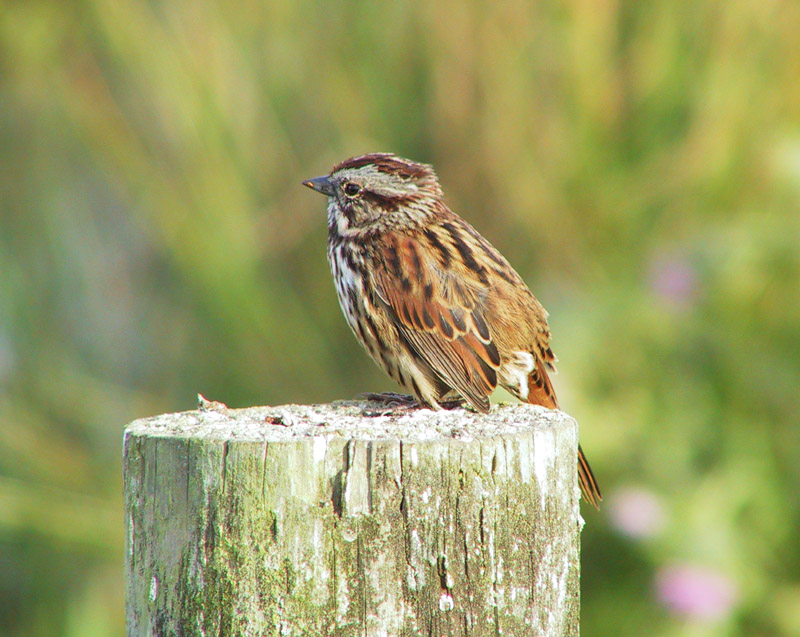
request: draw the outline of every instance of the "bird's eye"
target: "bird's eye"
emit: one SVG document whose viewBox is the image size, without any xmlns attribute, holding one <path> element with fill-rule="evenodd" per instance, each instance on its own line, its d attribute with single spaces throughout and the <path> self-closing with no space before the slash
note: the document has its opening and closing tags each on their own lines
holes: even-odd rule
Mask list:
<svg viewBox="0 0 800 637">
<path fill-rule="evenodd" d="M 353 197 L 357 195 L 361 192 L 361 188 L 358 184 L 351 182 L 347 182 L 344 186 L 344 191 L 347 196 Z"/>
</svg>

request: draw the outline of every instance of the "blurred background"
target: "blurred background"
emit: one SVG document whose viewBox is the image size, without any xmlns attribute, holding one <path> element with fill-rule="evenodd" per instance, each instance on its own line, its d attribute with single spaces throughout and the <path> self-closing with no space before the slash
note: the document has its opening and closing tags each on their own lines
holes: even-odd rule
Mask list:
<svg viewBox="0 0 800 637">
<path fill-rule="evenodd" d="M 352 154 L 386 150 L 436 165 L 450 206 L 469 220 L 510 259 L 549 311 L 560 373 L 554 380 L 564 408 L 580 421 L 582 441 L 607 498 L 600 514 L 584 506 L 582 626 L 585 635 L 800 635 L 800 134 L 800 3 L 763 0 L 716 2 L 574 0 L 511 2 L 241 2 L 109 0 L 28 0 L 0 4 L 0 626 L 6 635 L 120 635 L 124 630 L 121 446 L 123 426 L 134 418 L 194 408 L 198 392 L 232 406 L 330 401 L 366 391 L 396 390 L 360 349 L 341 317 L 325 256 L 325 201 L 299 184 Z"/>
</svg>

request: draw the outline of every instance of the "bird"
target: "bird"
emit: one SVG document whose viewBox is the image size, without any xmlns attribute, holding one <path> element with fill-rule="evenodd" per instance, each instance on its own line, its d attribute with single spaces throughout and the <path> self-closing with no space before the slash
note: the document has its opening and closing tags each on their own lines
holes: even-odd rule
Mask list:
<svg viewBox="0 0 800 637">
<path fill-rule="evenodd" d="M 372 153 L 352 157 L 335 165 L 328 175 L 304 181 L 304 185 L 326 196 L 328 229 L 327 254 L 341 309 L 356 338 L 380 367 L 423 405 L 437 410 L 453 399 L 462 400 L 482 414 L 490 411 L 490 394 L 500 385 L 521 401 L 557 410 L 559 405 L 549 374 L 555 372 L 556 358 L 551 348 L 547 312 L 503 255 L 470 224 L 447 207 L 434 167 L 387 153 Z M 603 497 L 586 457 L 578 445 L 578 477 L 583 497 L 597 509 Z"/>
</svg>

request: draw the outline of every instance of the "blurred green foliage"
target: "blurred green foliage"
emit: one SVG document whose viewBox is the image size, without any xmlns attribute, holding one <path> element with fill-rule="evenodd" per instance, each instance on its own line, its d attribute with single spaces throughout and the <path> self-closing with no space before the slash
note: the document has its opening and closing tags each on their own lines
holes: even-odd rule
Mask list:
<svg viewBox="0 0 800 637">
<path fill-rule="evenodd" d="M 325 259 L 325 203 L 299 185 L 351 154 L 387 150 L 436 165 L 451 204 L 507 255 L 549 310 L 561 372 L 555 379 L 562 403 L 582 424 L 582 440 L 607 496 L 600 515 L 588 510 L 583 535 L 583 632 L 588 635 L 800 635 L 800 433 L 800 3 L 771 1 L 617 2 L 578 0 L 523 2 L 242 2 L 110 0 L 28 0 L 0 4 L 0 624 L 9 636 L 121 634 L 124 629 L 120 447 L 123 424 L 137 417 L 193 408 L 197 391 L 233 406 L 328 401 L 365 391 L 395 389 L 359 349 L 341 317 Z"/>
</svg>

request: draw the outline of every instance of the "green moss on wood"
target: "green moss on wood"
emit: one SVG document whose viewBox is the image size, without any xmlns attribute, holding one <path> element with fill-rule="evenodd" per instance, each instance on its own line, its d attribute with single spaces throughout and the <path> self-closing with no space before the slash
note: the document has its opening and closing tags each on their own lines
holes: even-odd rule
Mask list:
<svg viewBox="0 0 800 637">
<path fill-rule="evenodd" d="M 418 414 L 419 436 L 406 421 L 403 441 L 371 430 L 376 423 L 391 435 L 393 423 L 358 417 L 353 403 L 319 408 L 327 420 L 292 437 L 265 424 L 259 429 L 246 419 L 266 423 L 262 410 L 233 412 L 227 431 L 221 414 L 176 414 L 174 427 L 166 417 L 132 424 L 125 438 L 125 479 L 128 528 L 128 625 L 132 635 L 151 630 L 158 634 L 282 635 L 423 634 L 577 634 L 578 600 L 578 532 L 575 475 L 575 425 L 567 416 L 528 407 L 497 408 L 488 418 L 499 423 L 486 436 L 475 414 Z M 449 431 L 442 419 L 454 418 Z M 429 435 L 442 429 L 450 435 Z M 214 420 L 205 429 L 203 418 Z"/>
</svg>

